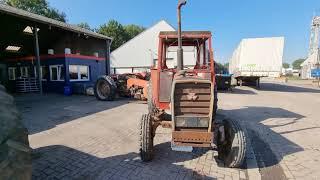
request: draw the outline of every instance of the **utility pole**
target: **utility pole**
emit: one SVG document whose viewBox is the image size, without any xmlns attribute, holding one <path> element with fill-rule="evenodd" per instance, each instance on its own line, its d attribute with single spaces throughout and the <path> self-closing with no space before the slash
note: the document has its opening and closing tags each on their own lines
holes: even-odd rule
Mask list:
<svg viewBox="0 0 320 180">
<path fill-rule="evenodd" d="M 40 95 L 43 95 L 42 81 L 41 72 L 40 74 L 41 69 L 40 60 L 39 43 L 38 32 L 38 28 L 36 24 L 33 28 L 34 40 L 35 50 L 36 64 L 37 74 L 39 85 Z"/>
</svg>

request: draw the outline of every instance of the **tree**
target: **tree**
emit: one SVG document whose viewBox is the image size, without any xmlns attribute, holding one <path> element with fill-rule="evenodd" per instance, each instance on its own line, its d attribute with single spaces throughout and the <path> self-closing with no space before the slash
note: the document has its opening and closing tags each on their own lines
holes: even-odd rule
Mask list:
<svg viewBox="0 0 320 180">
<path fill-rule="evenodd" d="M 220 74 L 224 74 L 228 72 L 228 68 L 224 67 L 226 66 L 218 62 L 215 62 L 215 73 Z"/>
<path fill-rule="evenodd" d="M 85 22 L 83 22 L 76 25 L 78 26 L 85 29 L 89 30 L 93 31 L 92 30 L 89 24 Z"/>
<path fill-rule="evenodd" d="M 296 60 L 292 63 L 293 70 L 294 69 L 301 69 L 300 65 L 306 60 L 301 58 Z"/>
<path fill-rule="evenodd" d="M 113 42 L 111 46 L 111 51 L 112 51 L 119 47 L 126 42 L 129 37 L 124 28 L 120 23 L 115 20 L 111 20 L 106 24 L 104 24 L 99 27 L 96 31 L 99 33 L 110 37 L 113 38 Z"/>
<path fill-rule="evenodd" d="M 224 64 L 224 68 L 228 70 L 229 68 L 229 62 Z"/>
<path fill-rule="evenodd" d="M 131 25 L 124 26 L 115 20 L 111 20 L 106 24 L 104 24 L 99 27 L 96 31 L 99 33 L 113 38 L 113 42 L 111 48 L 111 52 L 134 37 L 142 32 L 145 28 L 140 26 L 131 24 Z"/>
<path fill-rule="evenodd" d="M 46 1 L 48 0 L 3 0 L 2 2 L 10 6 L 25 10 L 36 14 L 45 16 L 59 21 L 66 22 L 66 14 L 54 8 L 50 7 L 48 2 Z"/>
<path fill-rule="evenodd" d="M 145 28 L 137 25 L 131 24 L 132 25 L 128 25 L 124 26 L 125 30 L 128 35 L 128 38 L 130 38 L 126 40 L 129 40 L 133 38 L 145 30 Z"/>
<path fill-rule="evenodd" d="M 290 67 L 290 64 L 286 63 L 283 63 L 283 68 L 287 69 L 288 68 Z"/>
</svg>

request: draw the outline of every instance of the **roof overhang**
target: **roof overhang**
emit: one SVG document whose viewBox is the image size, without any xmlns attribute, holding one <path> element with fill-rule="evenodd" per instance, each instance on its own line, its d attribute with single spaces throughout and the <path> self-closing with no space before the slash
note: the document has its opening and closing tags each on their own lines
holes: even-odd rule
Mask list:
<svg viewBox="0 0 320 180">
<path fill-rule="evenodd" d="M 212 35 L 210 31 L 183 31 L 182 34 L 182 40 L 183 46 L 196 46 L 200 44 L 198 43 L 203 43 L 212 37 Z M 163 31 L 159 33 L 159 38 L 163 39 L 164 42 L 170 46 L 178 46 L 178 41 L 177 43 L 178 36 L 177 31 Z"/>
<path fill-rule="evenodd" d="M 210 31 L 182 31 L 182 37 L 185 38 L 194 38 L 196 39 L 201 38 L 205 39 L 206 37 L 206 39 L 211 38 L 212 35 Z M 178 34 L 177 31 L 161 31 L 159 35 L 160 38 L 169 38 L 176 39 L 178 38 Z"/>
<path fill-rule="evenodd" d="M 29 12 L 6 5 L 0 3 L 0 13 L 3 13 L 25 19 L 32 21 L 36 23 L 45 24 L 49 26 L 53 26 L 59 28 L 76 33 L 84 34 L 88 36 L 90 36 L 96 38 L 108 40 L 112 40 L 112 38 L 94 32 L 74 25 L 69 24 L 59 21 Z"/>
</svg>

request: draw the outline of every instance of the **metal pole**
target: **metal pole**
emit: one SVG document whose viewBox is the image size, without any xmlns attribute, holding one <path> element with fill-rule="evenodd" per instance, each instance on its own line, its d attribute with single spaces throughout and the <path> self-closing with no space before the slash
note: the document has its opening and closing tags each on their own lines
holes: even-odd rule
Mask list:
<svg viewBox="0 0 320 180">
<path fill-rule="evenodd" d="M 111 64 L 110 66 L 111 61 L 111 57 L 110 55 L 111 51 L 111 47 L 113 40 L 108 40 L 106 41 L 107 47 L 105 59 L 105 61 L 106 65 L 105 63 L 106 71 L 106 75 L 110 75 L 111 73 Z"/>
<path fill-rule="evenodd" d="M 182 42 L 181 25 L 181 7 L 186 4 L 186 0 L 179 0 L 178 7 L 177 15 L 178 17 L 178 41 L 177 58 L 177 70 L 182 70 L 183 68 L 183 55 Z"/>
<path fill-rule="evenodd" d="M 36 24 L 33 29 L 34 35 L 35 50 L 36 62 L 37 70 L 37 74 L 39 85 L 40 91 L 40 95 L 43 95 L 42 80 L 42 78 L 40 74 L 40 56 L 39 49 L 38 32 L 37 30 L 38 28 Z"/>
</svg>

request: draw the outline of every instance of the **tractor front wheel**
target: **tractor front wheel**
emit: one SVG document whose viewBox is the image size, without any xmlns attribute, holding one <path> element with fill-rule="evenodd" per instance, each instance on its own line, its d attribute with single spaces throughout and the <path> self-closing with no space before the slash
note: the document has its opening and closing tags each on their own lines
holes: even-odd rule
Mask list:
<svg viewBox="0 0 320 180">
<path fill-rule="evenodd" d="M 151 161 L 153 157 L 153 134 L 152 119 L 150 114 L 146 114 L 142 116 L 140 126 L 140 152 L 141 160 L 145 162 Z"/>
<path fill-rule="evenodd" d="M 245 134 L 240 125 L 237 121 L 229 119 L 228 120 L 224 120 L 223 124 L 224 130 L 224 139 L 222 142 L 222 135 L 220 131 L 219 130 L 218 137 L 218 155 L 219 159 L 223 160 L 226 167 L 234 168 L 239 167 L 241 166 L 244 160 L 246 152 L 246 138 Z"/>
</svg>

